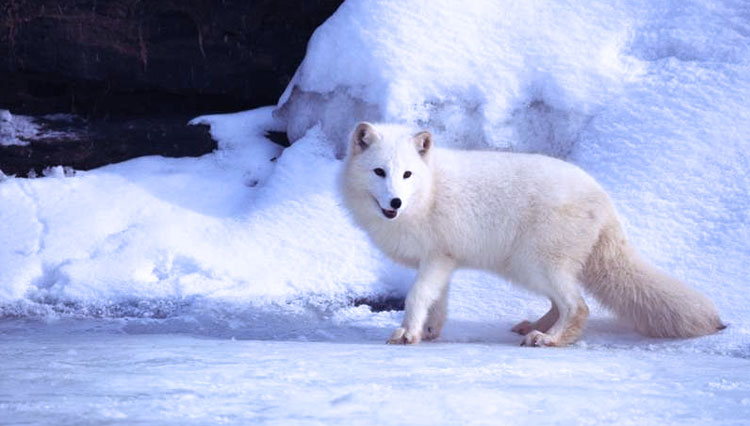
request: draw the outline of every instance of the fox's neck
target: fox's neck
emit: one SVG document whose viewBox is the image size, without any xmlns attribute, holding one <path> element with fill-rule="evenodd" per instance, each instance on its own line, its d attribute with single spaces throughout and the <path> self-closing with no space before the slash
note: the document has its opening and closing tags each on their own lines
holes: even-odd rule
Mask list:
<svg viewBox="0 0 750 426">
<path fill-rule="evenodd" d="M 436 189 L 434 171 L 431 170 L 432 175 L 427 179 L 425 179 L 419 191 L 414 194 L 414 198 L 411 202 L 411 206 L 405 213 L 406 216 L 416 217 L 423 221 L 434 208 L 436 197 Z"/>
</svg>

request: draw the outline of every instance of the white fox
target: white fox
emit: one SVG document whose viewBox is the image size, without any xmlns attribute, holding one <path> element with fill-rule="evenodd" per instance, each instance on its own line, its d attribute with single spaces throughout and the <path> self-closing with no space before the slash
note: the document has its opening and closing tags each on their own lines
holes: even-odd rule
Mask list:
<svg viewBox="0 0 750 426">
<path fill-rule="evenodd" d="M 581 295 L 581 284 L 616 314 L 633 322 L 638 332 L 652 337 L 690 337 L 711 334 L 724 327 L 712 302 L 703 295 L 647 264 L 627 242 L 609 197 L 593 178 L 574 165 L 541 155 L 515 153 L 435 149 L 430 132 L 413 133 L 406 126 L 363 123 L 357 125 L 351 136 L 348 153 L 340 179 L 345 204 L 355 220 L 368 234 L 376 246 L 396 261 L 418 269 L 418 276 L 408 294 L 402 326 L 394 331 L 387 343 L 413 343 L 438 337 L 445 321 L 449 278 L 456 268 L 471 268 L 491 271 L 512 282 L 548 297 L 552 303 L 551 309 L 536 322 L 524 321 L 512 328 L 524 337 L 522 346 L 563 346 L 573 342 L 582 334 L 589 310 Z"/>
</svg>

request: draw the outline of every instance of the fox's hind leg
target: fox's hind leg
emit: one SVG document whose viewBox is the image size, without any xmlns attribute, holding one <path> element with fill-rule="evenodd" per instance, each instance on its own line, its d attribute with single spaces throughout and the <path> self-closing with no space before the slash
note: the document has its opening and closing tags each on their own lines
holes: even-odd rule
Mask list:
<svg viewBox="0 0 750 426">
<path fill-rule="evenodd" d="M 569 310 L 567 315 L 562 315 L 558 320 L 546 333 L 538 330 L 533 330 L 526 334 L 521 344 L 523 346 L 565 346 L 576 341 L 582 333 L 589 313 L 588 307 L 581 297 L 574 308 Z"/>
<path fill-rule="evenodd" d="M 557 319 L 546 331 L 534 330 L 525 335 L 522 345 L 527 346 L 564 346 L 576 341 L 583 331 L 589 312 L 588 308 L 580 293 L 580 288 L 576 279 L 562 270 L 552 270 L 547 274 L 545 291 L 556 307 L 559 315 Z"/>
<path fill-rule="evenodd" d="M 547 332 L 550 328 L 559 318 L 559 312 L 557 307 L 552 300 L 552 305 L 548 312 L 536 321 L 532 322 L 525 320 L 515 325 L 511 330 L 512 331 L 524 336 L 534 330 L 537 330 L 543 332 Z"/>
</svg>

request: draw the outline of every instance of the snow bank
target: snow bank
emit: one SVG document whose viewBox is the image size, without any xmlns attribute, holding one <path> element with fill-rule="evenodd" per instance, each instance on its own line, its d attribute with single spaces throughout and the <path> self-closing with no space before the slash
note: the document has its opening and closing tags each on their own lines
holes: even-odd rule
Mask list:
<svg viewBox="0 0 750 426">
<path fill-rule="evenodd" d="M 362 295 L 374 292 L 373 286 L 380 282 L 369 265 L 381 257 L 367 245 L 361 232 L 349 225 L 335 195 L 335 178 L 339 163 L 321 147 L 322 139 L 314 132 L 285 151 L 264 137 L 264 131 L 277 129 L 270 107 L 232 115 L 199 117 L 192 124 L 210 124 L 213 136 L 220 140 L 218 152 L 195 159 L 142 158 L 67 177 L 61 170 L 42 179 L 8 179 L 0 184 L 0 205 L 12 207 L 2 209 L 2 260 L 6 267 L 0 268 L 0 298 L 4 301 L 28 301 L 61 310 L 88 314 L 94 311 L 149 315 L 154 306 L 147 303 L 142 306 L 147 312 L 139 313 L 137 307 L 122 308 L 130 302 L 170 300 L 180 304 L 197 297 L 247 303 L 298 298 L 302 295 Z M 23 315 L 29 304 L 6 304 L 6 315 Z"/>
<path fill-rule="evenodd" d="M 346 134 L 359 119 L 401 122 L 433 131 L 438 144 L 466 148 L 490 148 L 537 152 L 568 158 L 594 175 L 611 193 L 635 244 L 654 262 L 724 302 L 733 315 L 744 317 L 744 308 L 730 300 L 745 288 L 750 236 L 750 123 L 747 100 L 750 96 L 750 24 L 745 3 L 738 1 L 625 1 L 565 2 L 531 1 L 505 2 L 479 1 L 461 5 L 448 1 L 347 1 L 311 38 L 306 56 L 273 113 L 284 122 L 291 139 L 300 138 L 309 127 L 320 126 L 336 155 L 342 155 Z"/>
<path fill-rule="evenodd" d="M 400 313 L 375 313 L 352 302 L 363 297 L 402 296 L 414 275 L 386 260 L 348 220 L 334 185 L 346 131 L 358 119 L 398 121 L 433 130 L 438 144 L 545 152 L 570 159 L 592 173 L 611 193 L 635 245 L 655 263 L 710 295 L 731 328 L 694 344 L 669 343 L 662 346 L 746 356 L 750 353 L 750 296 L 745 292 L 750 251 L 750 181 L 747 136 L 750 132 L 750 22 L 742 1 L 688 2 L 544 2 L 352 1 L 347 1 L 313 36 L 305 59 L 277 106 L 229 115 L 198 117 L 192 124 L 208 124 L 219 143 L 218 151 L 199 158 L 172 159 L 148 157 L 73 175 L 57 168 L 41 179 L 4 178 L 0 183 L 0 317 L 62 316 L 150 318 L 128 324 L 127 330 L 196 331 L 220 335 L 245 329 L 244 337 L 298 336 L 327 339 L 360 335 L 381 338 L 398 322 Z M 447 341 L 517 341 L 507 330 L 513 322 L 545 312 L 545 302 L 486 274 L 462 270 L 453 279 Z M 594 307 L 592 322 L 580 345 L 649 345 L 654 341 L 636 337 Z M 265 132 L 286 130 L 295 143 L 284 151 L 265 137 Z"/>
</svg>

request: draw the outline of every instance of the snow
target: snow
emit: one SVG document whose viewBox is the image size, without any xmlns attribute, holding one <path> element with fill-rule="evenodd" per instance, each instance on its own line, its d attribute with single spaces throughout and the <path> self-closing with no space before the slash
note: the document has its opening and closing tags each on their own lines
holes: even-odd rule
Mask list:
<svg viewBox="0 0 750 426">
<path fill-rule="evenodd" d="M 76 121 L 77 117 L 70 114 L 50 114 L 39 117 L 39 118 L 21 115 L 13 115 L 9 110 L 0 109 L 0 145 L 9 146 L 15 145 L 24 146 L 29 144 L 29 141 L 44 138 L 62 140 L 74 140 L 78 136 L 74 131 L 68 130 L 51 130 L 44 124 L 55 123 L 53 124 L 70 123 Z"/>
<path fill-rule="evenodd" d="M 232 114 L 198 117 L 190 123 L 209 125 L 219 149 L 199 158 L 146 157 L 89 171 L 52 168 L 37 180 L 0 176 L 0 394 L 0 419 L 9 424 L 142 422 L 205 423 L 647 423 L 742 424 L 750 415 L 750 296 L 746 290 L 750 249 L 750 103 L 750 11 L 742 0 L 549 2 L 348 1 L 312 36 L 305 59 L 277 106 Z M 433 131 L 438 145 L 543 152 L 573 161 L 597 178 L 612 196 L 633 244 L 654 263 L 709 295 L 730 327 L 715 335 L 689 340 L 659 340 L 640 337 L 592 302 L 592 316 L 581 341 L 566 349 L 518 348 L 519 337 L 508 331 L 515 322 L 540 316 L 548 307 L 544 301 L 483 272 L 459 271 L 452 279 L 448 323 L 440 341 L 407 348 L 382 345 L 403 314 L 397 311 L 374 312 L 355 301 L 403 297 L 415 273 L 388 261 L 347 218 L 335 185 L 346 134 L 358 119 L 397 121 Z M 266 137 L 268 131 L 286 131 L 294 143 L 284 150 Z M 6 114 L 3 123 L 19 123 L 17 115 Z"/>
<path fill-rule="evenodd" d="M 7 110 L 0 110 L 0 145 L 27 145 L 28 143 L 24 139 L 30 138 L 36 136 L 39 131 L 38 127 L 30 117 L 22 116 L 14 116 Z"/>
</svg>

